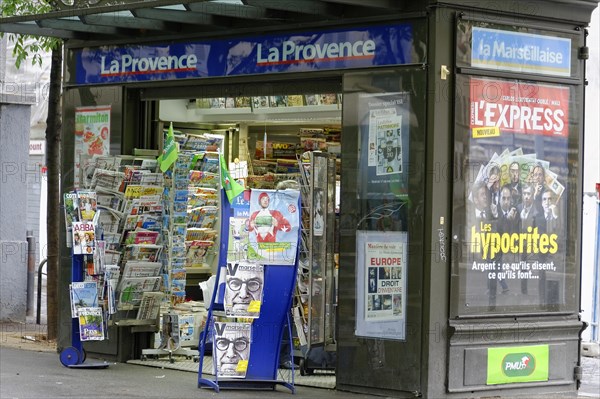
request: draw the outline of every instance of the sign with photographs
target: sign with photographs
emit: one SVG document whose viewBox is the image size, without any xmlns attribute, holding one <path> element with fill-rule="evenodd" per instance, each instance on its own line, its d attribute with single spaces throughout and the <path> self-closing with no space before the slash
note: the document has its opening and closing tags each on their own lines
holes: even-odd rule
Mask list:
<svg viewBox="0 0 600 399">
<path fill-rule="evenodd" d="M 466 133 L 463 139 L 466 149 L 464 171 L 464 214 L 455 208 L 454 225 L 463 224 L 464 247 L 460 258 L 461 292 L 465 302 L 459 311 L 467 312 L 483 310 L 505 312 L 510 310 L 529 309 L 557 310 L 566 303 L 567 267 L 566 217 L 568 197 L 564 195 L 568 188 L 569 176 L 568 153 L 570 88 L 563 86 L 516 81 L 474 78 L 468 78 L 469 96 L 468 114 L 459 109 L 457 119 L 464 123 Z"/>
<path fill-rule="evenodd" d="M 406 301 L 406 283 L 408 251 L 407 232 L 393 232 L 357 231 L 357 252 L 364 254 L 357 257 L 357 303 L 356 336 L 362 336 L 391 339 L 405 340 Z"/>
<path fill-rule="evenodd" d="M 385 94 L 361 94 L 359 98 L 359 114 L 361 118 L 360 126 L 361 164 L 365 166 L 361 168 L 360 191 L 363 198 L 368 199 L 391 197 L 407 194 L 407 170 L 409 158 L 408 147 L 410 100 L 408 93 L 387 93 Z"/>
<path fill-rule="evenodd" d="M 111 105 L 79 107 L 75 108 L 75 157 L 74 180 L 74 187 L 79 188 L 80 184 L 81 156 L 108 155 L 110 146 L 110 129 Z"/>
</svg>

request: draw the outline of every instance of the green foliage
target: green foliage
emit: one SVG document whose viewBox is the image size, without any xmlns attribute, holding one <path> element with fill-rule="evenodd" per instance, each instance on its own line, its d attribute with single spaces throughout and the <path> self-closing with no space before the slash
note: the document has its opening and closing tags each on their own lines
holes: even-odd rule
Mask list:
<svg viewBox="0 0 600 399">
<path fill-rule="evenodd" d="M 13 56 L 16 56 L 15 65 L 19 69 L 22 62 L 30 58 L 33 65 L 42 65 L 42 52 L 48 52 L 55 48 L 61 43 L 60 39 L 49 37 L 24 35 L 18 34 L 8 34 L 9 42 L 14 43 Z M 0 3 L 0 14 L 2 17 L 41 14 L 52 11 L 52 7 L 46 1 L 24 0 L 2 0 Z M 29 37 L 36 39 L 28 42 Z M 2 31 L 0 38 L 4 35 Z"/>
</svg>

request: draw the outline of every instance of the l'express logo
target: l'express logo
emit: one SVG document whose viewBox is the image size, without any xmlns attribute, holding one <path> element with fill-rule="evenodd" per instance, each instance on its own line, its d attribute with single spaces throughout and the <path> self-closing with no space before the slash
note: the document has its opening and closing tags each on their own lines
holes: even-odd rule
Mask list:
<svg viewBox="0 0 600 399">
<path fill-rule="evenodd" d="M 535 369 L 535 358 L 532 354 L 525 352 L 517 353 L 507 354 L 504 358 L 502 362 L 502 370 L 504 374 L 508 377 L 527 376 L 532 374 Z"/>
<path fill-rule="evenodd" d="M 374 57 L 376 48 L 374 40 L 361 40 L 353 42 L 346 41 L 337 43 L 297 44 L 293 41 L 283 41 L 281 47 L 274 46 L 264 50 L 261 43 L 257 43 L 257 65 L 291 64 L 296 63 L 319 61 L 329 61 L 347 59 L 365 59 Z"/>
</svg>

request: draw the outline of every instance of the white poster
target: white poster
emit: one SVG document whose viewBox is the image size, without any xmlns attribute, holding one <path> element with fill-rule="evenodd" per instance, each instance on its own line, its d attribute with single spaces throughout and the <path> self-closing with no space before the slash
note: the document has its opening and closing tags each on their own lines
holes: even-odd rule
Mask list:
<svg viewBox="0 0 600 399">
<path fill-rule="evenodd" d="M 356 335 L 383 338 L 404 340 L 405 336 L 406 304 L 407 248 L 407 232 L 357 231 L 357 238 L 357 310 Z"/>
<path fill-rule="evenodd" d="M 81 156 L 109 155 L 110 137 L 110 129 L 111 105 L 103 105 L 100 106 L 77 107 L 75 110 L 75 150 L 74 159 L 75 163 L 74 170 L 74 188 L 80 188 L 80 182 Z"/>
</svg>

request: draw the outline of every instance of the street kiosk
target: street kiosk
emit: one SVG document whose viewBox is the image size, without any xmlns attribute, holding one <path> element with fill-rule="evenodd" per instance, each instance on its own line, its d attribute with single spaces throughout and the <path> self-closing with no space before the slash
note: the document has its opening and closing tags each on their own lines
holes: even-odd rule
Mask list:
<svg viewBox="0 0 600 399">
<path fill-rule="evenodd" d="M 336 389 L 397 397 L 482 397 L 524 395 L 576 396 L 580 380 L 580 335 L 586 325 L 580 320 L 581 218 L 586 66 L 586 26 L 599 2 L 590 0 L 474 1 L 396 1 L 312 0 L 290 2 L 234 1 L 166 1 L 124 2 L 99 0 L 83 8 L 62 4 L 62 10 L 42 15 L 1 19 L 2 30 L 51 35 L 67 39 L 63 98 L 62 189 L 69 192 L 75 181 L 75 107 L 110 105 L 110 153 L 132 154 L 134 148 L 161 149 L 163 124 L 173 120 L 183 129 L 198 129 L 199 124 L 223 131 L 225 159 L 245 161 L 261 175 L 251 183 L 267 182 L 265 168 L 285 167 L 272 152 L 284 154 L 285 144 L 309 145 L 299 137 L 311 138 L 311 150 L 336 153 L 340 201 L 333 248 L 339 259 L 336 268 L 335 305 L 326 310 L 335 313 Z M 122 328 L 111 333 L 112 343 L 95 344 L 94 350 L 123 361 L 140 355 L 145 337 Z M 60 286 L 65 289 L 70 279 L 71 255 L 63 251 Z M 70 330 L 61 322 L 59 346 L 68 345 Z M 69 320 L 67 300 L 62 298 L 61 320 Z M 329 132 L 340 131 L 338 148 Z"/>
</svg>

